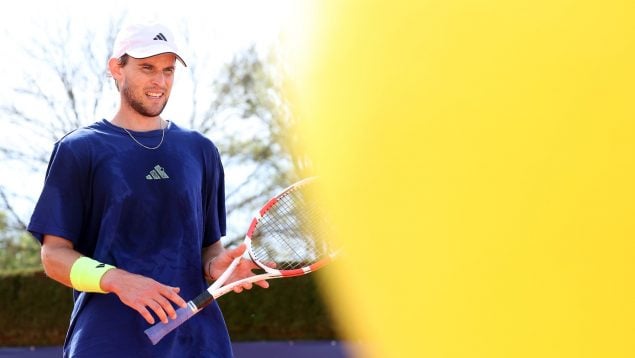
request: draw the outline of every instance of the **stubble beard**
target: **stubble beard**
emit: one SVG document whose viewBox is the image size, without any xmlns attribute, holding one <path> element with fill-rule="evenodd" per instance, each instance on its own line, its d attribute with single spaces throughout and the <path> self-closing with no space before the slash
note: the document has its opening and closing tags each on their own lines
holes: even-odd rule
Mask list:
<svg viewBox="0 0 635 358">
<path fill-rule="evenodd" d="M 128 87 L 124 87 L 122 90 L 123 97 L 130 106 L 132 108 L 138 113 L 143 116 L 148 117 L 155 117 L 160 115 L 164 109 L 167 104 L 167 100 L 164 101 L 159 109 L 152 111 L 149 107 L 145 106 L 141 100 L 137 99 L 130 89 Z"/>
</svg>

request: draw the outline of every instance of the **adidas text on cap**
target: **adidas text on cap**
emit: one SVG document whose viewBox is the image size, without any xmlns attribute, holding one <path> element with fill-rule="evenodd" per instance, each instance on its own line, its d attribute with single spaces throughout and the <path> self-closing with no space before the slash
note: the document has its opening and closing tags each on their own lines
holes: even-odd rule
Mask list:
<svg viewBox="0 0 635 358">
<path fill-rule="evenodd" d="M 114 45 L 112 58 L 119 58 L 125 54 L 135 58 L 145 58 L 165 53 L 173 53 L 183 66 L 187 66 L 182 57 L 180 56 L 171 31 L 166 27 L 160 24 L 154 23 L 131 24 L 125 27 L 118 33 Z"/>
</svg>

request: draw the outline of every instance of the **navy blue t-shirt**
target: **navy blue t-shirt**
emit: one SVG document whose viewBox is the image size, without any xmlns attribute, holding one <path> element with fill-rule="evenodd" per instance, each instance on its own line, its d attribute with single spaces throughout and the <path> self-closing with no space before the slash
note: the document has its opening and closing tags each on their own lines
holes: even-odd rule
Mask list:
<svg viewBox="0 0 635 358">
<path fill-rule="evenodd" d="M 75 251 L 133 273 L 150 277 L 161 283 L 181 288 L 180 294 L 186 301 L 192 299 L 207 287 L 202 271 L 202 249 L 219 240 L 225 233 L 224 173 L 218 150 L 211 141 L 199 133 L 181 128 L 169 121 L 162 144 L 157 150 L 149 150 L 139 145 L 121 128 L 103 120 L 86 127 L 75 130 L 56 143 L 48 167 L 44 187 L 27 229 L 41 242 L 44 234 L 56 235 L 72 241 Z M 100 294 L 74 291 L 74 307 L 64 349 L 65 356 L 81 357 L 228 357 L 232 355 L 227 330 L 219 307 L 213 303 L 153 346 L 143 331 L 150 326 L 138 312 L 123 304 L 115 294 Z M 136 139 L 148 147 L 156 146 L 162 138 L 162 130 L 146 132 L 131 132 Z"/>
</svg>

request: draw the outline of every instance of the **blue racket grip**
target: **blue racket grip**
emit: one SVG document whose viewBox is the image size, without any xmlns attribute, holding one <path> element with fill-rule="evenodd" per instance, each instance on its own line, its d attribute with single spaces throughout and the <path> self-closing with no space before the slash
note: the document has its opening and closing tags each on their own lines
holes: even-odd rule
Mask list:
<svg viewBox="0 0 635 358">
<path fill-rule="evenodd" d="M 144 331 L 145 333 L 151 341 L 154 346 L 164 337 L 183 323 L 196 314 L 199 310 L 194 310 L 189 306 L 180 308 L 176 311 L 177 317 L 173 320 L 168 320 L 168 323 L 164 323 L 160 322 L 152 326 Z"/>
<path fill-rule="evenodd" d="M 164 323 L 160 322 L 147 329 L 144 331 L 151 341 L 153 345 L 156 345 L 161 339 L 197 313 L 206 306 L 213 300 L 213 296 L 207 291 L 205 291 L 188 303 L 186 307 L 179 308 L 176 312 L 177 317 L 173 320 L 168 320 L 168 323 Z"/>
</svg>

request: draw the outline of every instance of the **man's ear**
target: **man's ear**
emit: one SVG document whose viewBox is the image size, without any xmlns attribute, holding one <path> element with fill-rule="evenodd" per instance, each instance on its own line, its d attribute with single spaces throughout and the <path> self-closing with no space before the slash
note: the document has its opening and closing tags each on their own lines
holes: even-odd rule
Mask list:
<svg viewBox="0 0 635 358">
<path fill-rule="evenodd" d="M 122 67 L 119 62 L 119 60 L 115 58 L 111 58 L 108 62 L 108 66 L 109 72 L 117 84 L 121 83 L 122 76 Z M 118 84 L 117 87 L 119 87 Z"/>
</svg>

